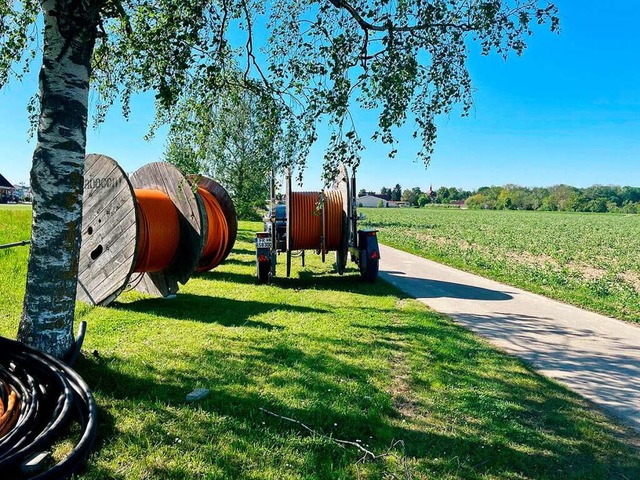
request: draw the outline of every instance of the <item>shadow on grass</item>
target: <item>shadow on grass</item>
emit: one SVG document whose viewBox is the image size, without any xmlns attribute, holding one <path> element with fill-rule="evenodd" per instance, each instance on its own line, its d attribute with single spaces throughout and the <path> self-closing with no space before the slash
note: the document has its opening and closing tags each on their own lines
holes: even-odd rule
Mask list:
<svg viewBox="0 0 640 480">
<path fill-rule="evenodd" d="M 297 272 L 297 276 L 288 278 L 284 277 L 285 268 L 281 268 L 277 273 L 283 277 L 277 277 L 273 280 L 273 284 L 283 289 L 304 290 L 321 290 L 347 292 L 374 296 L 385 295 L 389 295 L 389 288 L 387 284 L 383 282 L 368 283 L 362 280 L 358 272 L 351 270 L 342 275 L 332 272 L 319 272 L 311 270 L 301 270 Z"/>
<path fill-rule="evenodd" d="M 388 294 L 388 286 L 384 283 L 372 283 L 364 282 L 357 271 L 348 271 L 342 276 L 334 272 L 303 270 L 295 272 L 293 276 L 288 278 L 284 275 L 286 271 L 284 265 L 278 265 L 277 276 L 271 280 L 271 284 L 283 289 L 302 290 L 319 290 L 336 291 L 356 293 L 364 295 L 373 295 Z M 228 281 L 237 284 L 243 284 L 258 285 L 256 274 L 239 273 L 222 270 L 214 270 L 197 275 L 193 278 L 200 278 L 208 280 Z M 254 261 L 232 260 L 227 263 L 240 265 L 254 266 Z"/>
<path fill-rule="evenodd" d="M 255 266 L 256 261 L 255 260 L 255 259 L 246 260 L 242 260 L 238 258 L 226 258 L 222 264 L 240 265 L 245 266 Z"/>
<path fill-rule="evenodd" d="M 261 408 L 295 417 L 327 434 L 356 435 L 367 438 L 383 428 L 383 420 L 375 401 L 370 395 L 358 397 L 352 405 L 342 403 L 354 385 L 366 386 L 369 372 L 356 366 L 338 361 L 323 353 L 310 355 L 298 348 L 281 343 L 273 346 L 258 346 L 233 354 L 204 350 L 190 358 L 190 369 L 174 370 L 129 359 L 124 360 L 114 356 L 83 361 L 79 368 L 98 396 L 126 408 L 135 408 L 140 418 L 156 416 L 157 421 L 127 433 L 117 432 L 114 423 L 100 424 L 100 442 L 106 448 L 120 436 L 119 442 L 134 445 L 152 444 L 159 449 L 179 436 L 185 449 L 197 450 L 224 471 L 226 478 L 244 478 L 237 462 L 242 462 L 246 451 L 268 452 L 272 449 L 300 450 L 307 478 L 336 478 L 336 466 L 348 468 L 357 458 L 330 442 L 315 442 L 310 446 L 300 436 L 300 427 L 291 423 L 285 423 L 262 412 Z M 289 408 L 287 395 L 261 395 L 256 387 L 261 386 L 282 393 L 296 387 L 314 407 L 307 409 Z M 193 406 L 184 403 L 185 395 L 197 385 L 203 385 L 211 390 L 211 394 Z M 220 452 L 225 448 L 210 439 L 232 435 L 237 458 L 227 458 Z M 167 478 L 190 478 L 190 474 L 178 467 L 163 471 Z M 194 409 L 207 412 L 206 420 L 193 423 L 191 416 Z M 290 466 L 280 462 L 276 455 L 270 455 L 272 466 L 286 472 Z M 170 431 L 168 425 L 184 424 L 184 432 Z M 110 478 L 110 473 L 100 469 L 99 474 Z M 367 390 L 369 394 L 379 396 L 379 392 Z M 390 413 L 388 402 L 385 410 Z"/>
<path fill-rule="evenodd" d="M 82 360 L 79 370 L 100 397 L 124 409 L 134 409 L 138 418 L 156 418 L 124 433 L 117 432 L 113 421 L 100 426 L 100 439 L 107 446 L 122 434 L 126 444 L 163 446 L 180 437 L 185 451 L 195 451 L 230 478 L 243 478 L 242 467 L 246 452 L 253 452 L 257 470 L 245 474 L 253 477 L 261 469 L 291 473 L 285 451 L 295 453 L 297 478 L 347 478 L 362 453 L 311 435 L 296 424 L 265 414 L 261 408 L 300 421 L 322 434 L 346 440 L 361 440 L 370 450 L 383 454 L 396 439 L 404 441 L 404 451 L 415 478 L 443 477 L 471 479 L 492 478 L 638 478 L 640 460 L 607 450 L 605 456 L 589 433 L 593 428 L 608 429 L 604 422 L 582 418 L 585 406 L 576 396 L 533 373 L 516 362 L 476 341 L 472 335 L 439 316 L 424 311 L 423 319 L 399 310 L 370 308 L 366 313 L 372 322 L 352 324 L 344 335 L 328 336 L 323 330 L 289 337 L 284 333 L 258 343 L 230 338 L 220 350 L 204 349 L 178 354 L 187 365 L 177 368 L 159 358 L 157 363 L 115 356 Z M 393 386 L 385 380 L 405 355 L 405 367 L 412 366 L 402 393 L 411 398 L 411 412 L 401 411 Z M 197 386 L 205 386 L 212 392 L 195 405 L 185 404 L 185 395 Z M 370 466 L 370 478 L 381 478 L 399 466 L 384 461 Z M 185 478 L 194 473 L 179 467 L 163 467 L 162 478 Z M 233 441 L 235 454 L 230 453 L 219 438 Z M 152 300 L 132 304 L 155 308 Z M 176 312 L 160 312 L 174 318 Z M 199 298 L 186 298 L 190 305 Z M 248 302 L 248 308 L 263 309 Z"/>
<path fill-rule="evenodd" d="M 233 254 L 240 255 L 251 255 L 251 256 L 255 257 L 256 254 L 255 250 L 240 248 L 236 248 L 234 247 L 230 254 L 233 255 Z"/>
<path fill-rule="evenodd" d="M 257 278 L 255 274 L 246 274 L 226 271 L 224 270 L 214 270 L 212 271 L 199 274 L 194 278 L 201 278 L 207 280 L 225 281 L 237 284 L 249 284 L 253 285 L 257 284 Z M 181 296 L 181 293 L 177 294 Z"/>
<path fill-rule="evenodd" d="M 249 301 L 243 301 L 225 298 L 204 296 L 187 293 L 180 293 L 173 299 L 153 298 L 143 299 L 128 303 L 113 303 L 112 308 L 119 310 L 149 314 L 173 320 L 185 320 L 219 324 L 225 326 L 246 326 L 270 330 L 283 328 L 269 323 L 251 320 L 251 317 L 275 310 L 284 310 L 293 312 L 312 313 L 327 313 L 322 309 L 276 303 Z"/>
</svg>

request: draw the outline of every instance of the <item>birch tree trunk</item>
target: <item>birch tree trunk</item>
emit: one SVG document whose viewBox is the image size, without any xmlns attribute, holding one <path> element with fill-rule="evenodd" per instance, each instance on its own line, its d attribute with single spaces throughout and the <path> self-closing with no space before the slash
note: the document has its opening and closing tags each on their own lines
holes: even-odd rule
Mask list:
<svg viewBox="0 0 640 480">
<path fill-rule="evenodd" d="M 89 81 L 92 55 L 97 30 L 98 12 L 92 1 L 72 0 L 44 0 L 41 5 L 44 15 L 44 41 L 43 62 L 39 78 L 40 112 L 37 141 L 31 173 L 31 185 L 33 196 L 33 218 L 26 290 L 18 335 L 20 341 L 60 358 L 67 352 L 73 341 L 73 326 L 80 241 L 83 185 L 83 175 L 88 108 Z"/>
</svg>

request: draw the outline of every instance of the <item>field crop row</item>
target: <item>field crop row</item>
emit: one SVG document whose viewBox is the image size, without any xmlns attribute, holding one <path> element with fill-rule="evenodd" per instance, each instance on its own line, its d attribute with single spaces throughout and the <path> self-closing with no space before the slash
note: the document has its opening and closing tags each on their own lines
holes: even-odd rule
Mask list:
<svg viewBox="0 0 640 480">
<path fill-rule="evenodd" d="M 493 211 L 424 208 L 420 209 L 365 209 L 365 226 L 378 228 L 381 242 L 412 253 L 486 276 L 532 291 L 609 315 L 636 322 L 640 321 L 640 219 L 637 215 L 568 213 L 559 212 Z"/>
</svg>

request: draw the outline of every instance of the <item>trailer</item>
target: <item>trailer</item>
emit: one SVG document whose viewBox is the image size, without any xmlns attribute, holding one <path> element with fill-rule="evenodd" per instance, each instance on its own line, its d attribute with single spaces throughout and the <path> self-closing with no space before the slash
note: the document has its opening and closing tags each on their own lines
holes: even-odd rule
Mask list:
<svg viewBox="0 0 640 480">
<path fill-rule="evenodd" d="M 264 231 L 257 233 L 255 238 L 256 252 L 256 275 L 259 283 L 265 284 L 270 282 L 276 275 L 277 260 L 280 255 L 286 255 L 286 276 L 290 278 L 292 258 L 300 258 L 304 267 L 307 250 L 320 255 L 324 264 L 328 252 L 335 252 L 335 266 L 338 274 L 343 275 L 349 258 L 357 265 L 362 279 L 369 282 L 374 282 L 378 275 L 380 255 L 376 229 L 358 229 L 358 222 L 364 218 L 357 213 L 355 168 L 350 179 L 345 166 L 341 165 L 338 173 L 331 186 L 327 189 L 315 192 L 292 192 L 292 174 L 290 168 L 285 171 L 285 196 L 283 202 L 276 199 L 274 176 L 272 174 L 268 211 L 264 219 Z"/>
</svg>

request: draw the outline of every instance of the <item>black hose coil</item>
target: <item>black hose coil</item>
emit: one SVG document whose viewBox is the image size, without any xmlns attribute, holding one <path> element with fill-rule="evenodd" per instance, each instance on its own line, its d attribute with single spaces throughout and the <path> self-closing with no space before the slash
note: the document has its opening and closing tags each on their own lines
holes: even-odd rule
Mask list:
<svg viewBox="0 0 640 480">
<path fill-rule="evenodd" d="M 0 478 L 15 479 L 30 478 L 40 480 L 67 479 L 84 464 L 95 440 L 97 424 L 97 408 L 91 392 L 84 380 L 71 368 L 55 358 L 15 341 L 0 337 L 0 410 L 6 410 L 13 390 L 16 395 L 15 408 L 6 415 L 5 427 L 0 429 Z M 24 464 L 37 454 L 50 450 L 55 441 L 59 440 L 73 420 L 81 426 L 80 440 L 66 457 L 48 470 L 31 475 L 25 473 Z"/>
</svg>

